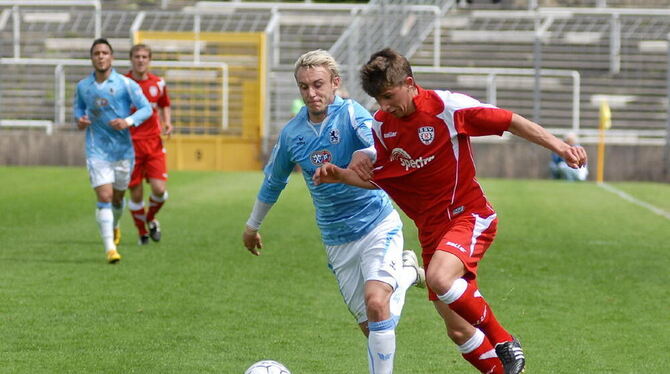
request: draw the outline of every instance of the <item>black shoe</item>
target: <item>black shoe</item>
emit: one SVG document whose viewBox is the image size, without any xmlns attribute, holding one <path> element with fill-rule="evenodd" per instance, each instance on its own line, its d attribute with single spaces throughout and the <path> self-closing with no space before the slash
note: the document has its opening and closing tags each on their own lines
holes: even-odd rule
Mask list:
<svg viewBox="0 0 670 374">
<path fill-rule="evenodd" d="M 503 364 L 505 374 L 518 374 L 523 372 L 525 367 L 525 358 L 519 341 L 515 337 L 514 340 L 510 342 L 499 343 L 495 347 L 496 354 Z"/>
<path fill-rule="evenodd" d="M 153 241 L 157 242 L 160 241 L 161 237 L 160 225 L 158 221 L 154 220 L 148 223 L 149 232 L 150 230 L 149 235 Z"/>
<path fill-rule="evenodd" d="M 145 234 L 146 235 L 140 235 L 139 238 L 138 244 L 141 245 L 147 245 L 149 242 L 149 235 Z"/>
</svg>

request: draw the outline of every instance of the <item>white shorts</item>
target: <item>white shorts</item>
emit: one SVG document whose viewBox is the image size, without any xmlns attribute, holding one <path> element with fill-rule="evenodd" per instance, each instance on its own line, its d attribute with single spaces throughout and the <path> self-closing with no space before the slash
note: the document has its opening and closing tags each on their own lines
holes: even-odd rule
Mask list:
<svg viewBox="0 0 670 374">
<path fill-rule="evenodd" d="M 130 179 L 134 164 L 134 160 L 124 159 L 126 160 L 112 161 L 108 161 L 96 159 L 87 159 L 87 167 L 89 174 L 90 182 L 93 188 L 107 184 L 112 184 L 113 189 L 122 191 L 127 189 Z"/>
<path fill-rule="evenodd" d="M 402 232 L 402 222 L 397 212 L 394 210 L 370 232 L 358 240 L 335 246 L 326 246 L 326 250 L 330 267 L 337 279 L 340 291 L 347 306 L 359 324 L 367 320 L 364 293 L 364 285 L 366 281 L 373 280 L 381 281 L 390 285 L 395 289 L 398 283 L 399 272 L 402 268 L 402 254 L 404 243 Z"/>
</svg>

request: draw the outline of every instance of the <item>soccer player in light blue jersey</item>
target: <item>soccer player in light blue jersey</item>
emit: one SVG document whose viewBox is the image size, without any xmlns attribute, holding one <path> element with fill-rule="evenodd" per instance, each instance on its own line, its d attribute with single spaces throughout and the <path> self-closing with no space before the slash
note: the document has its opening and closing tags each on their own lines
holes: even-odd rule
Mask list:
<svg viewBox="0 0 670 374">
<path fill-rule="evenodd" d="M 90 50 L 91 61 L 95 71 L 77 83 L 73 109 L 78 128 L 86 131 L 86 159 L 90 182 L 97 196 L 97 204 L 96 217 L 108 262 L 115 263 L 122 259 L 116 248 L 120 239 L 119 220 L 123 210 L 123 197 L 129 183 L 134 161 L 134 151 L 128 127 L 141 125 L 152 114 L 152 109 L 138 84 L 112 69 L 113 49 L 106 39 L 101 38 L 94 41 Z"/>
<path fill-rule="evenodd" d="M 365 158 L 375 154 L 371 129 L 371 114 L 353 100 L 345 100 L 335 94 L 341 81 L 337 62 L 324 50 L 314 50 L 303 55 L 296 61 L 294 74 L 300 93 L 305 105 L 283 129 L 265 168 L 265 177 L 243 235 L 244 246 L 255 255 L 259 255 L 262 244 L 258 231 L 264 218 L 283 190 L 295 165 L 299 165 L 316 209 L 316 218 L 326 250 L 329 264 L 336 278 L 345 302 L 368 340 L 368 361 L 371 374 L 392 373 L 395 353 L 395 328 L 400 316 L 407 288 L 414 284 L 422 286 L 424 282 L 424 271 L 419 267 L 414 251 L 403 251 L 402 222 L 385 193 L 378 190 L 367 190 L 342 184 L 326 184 L 315 187 L 312 177 L 316 169 L 328 161 L 346 168 L 354 157 Z"/>
</svg>

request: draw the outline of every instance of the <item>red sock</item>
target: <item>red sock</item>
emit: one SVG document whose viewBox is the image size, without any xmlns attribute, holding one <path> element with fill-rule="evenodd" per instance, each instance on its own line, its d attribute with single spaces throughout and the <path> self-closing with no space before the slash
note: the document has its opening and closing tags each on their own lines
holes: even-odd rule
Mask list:
<svg viewBox="0 0 670 374">
<path fill-rule="evenodd" d="M 468 362 L 482 373 L 491 374 L 504 374 L 503 366 L 496 354 L 493 346 L 480 330 L 477 330 L 477 333 L 467 342 L 461 346 L 459 346 L 463 356 Z"/>
<path fill-rule="evenodd" d="M 465 281 L 462 277 L 456 281 L 452 287 L 463 287 L 463 282 L 467 282 L 467 286 L 462 294 L 454 301 L 449 302 L 444 300 L 450 294 L 451 290 L 439 298 L 443 301 L 447 302 L 450 308 L 474 326 L 479 328 L 494 345 L 500 343 L 513 340 L 513 338 L 500 324 L 495 317 L 490 307 L 481 295 L 474 280 Z"/>
<path fill-rule="evenodd" d="M 134 223 L 138 230 L 140 236 L 149 234 L 146 228 L 146 216 L 144 207 L 142 205 L 142 207 L 136 210 L 130 210 Z"/>
<path fill-rule="evenodd" d="M 162 199 L 160 197 L 160 201 L 152 194 L 149 199 L 149 208 L 146 217 L 146 222 L 150 222 L 154 220 L 156 215 L 163 205 L 167 196 L 167 191 Z"/>
</svg>

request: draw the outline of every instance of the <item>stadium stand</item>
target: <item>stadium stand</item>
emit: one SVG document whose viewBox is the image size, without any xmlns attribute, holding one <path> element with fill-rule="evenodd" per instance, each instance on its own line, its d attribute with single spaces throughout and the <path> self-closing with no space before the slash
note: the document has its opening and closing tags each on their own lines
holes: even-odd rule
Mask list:
<svg viewBox="0 0 670 374">
<path fill-rule="evenodd" d="M 168 0 L 104 1 L 99 25 L 101 35 L 111 39 L 119 58 L 124 58 L 135 32 L 264 32 L 267 36 L 267 81 L 265 151 L 283 125 L 291 116 L 291 103 L 297 96 L 293 86 L 292 65 L 296 57 L 305 51 L 316 48 L 329 49 L 344 66 L 345 86 L 352 96 L 361 100 L 360 90 L 352 83 L 356 69 L 373 50 L 390 45 L 409 56 L 414 66 L 533 69 L 539 60 L 543 69 L 578 71 L 581 80 L 579 126 L 588 134 L 596 129 L 600 99 L 607 98 L 612 107 L 614 131 L 619 143 L 664 144 L 667 110 L 668 35 L 670 27 L 666 0 L 502 0 L 497 3 L 486 0 L 465 0 L 369 1 L 376 10 L 367 10 L 365 1 L 351 4 L 226 2 Z M 87 59 L 90 42 L 96 33 L 94 8 L 63 6 L 21 7 L 18 19 L 10 7 L 0 1 L 0 57 L 6 60 L 16 56 L 14 21 L 20 19 L 19 55 L 23 58 Z M 560 133 L 570 129 L 574 95 L 571 77 L 541 76 L 540 102 L 534 103 L 534 74 L 495 76 L 495 96 L 497 104 L 534 119 L 538 108 L 540 122 Z M 2 118 L 53 121 L 57 132 L 70 127 L 55 121 L 54 66 L 26 66 L 3 63 L 2 75 L 13 79 L 0 81 L 0 107 Z M 157 45 L 154 59 L 187 61 L 196 57 L 204 61 L 221 61 L 231 64 L 231 68 L 253 64 L 254 60 L 228 46 L 223 52 L 219 43 L 202 42 L 196 54 L 193 44 L 174 40 Z M 427 88 L 445 88 L 465 92 L 483 100 L 491 97 L 489 75 L 469 72 L 456 74 L 419 73 L 418 78 Z M 75 83 L 89 69 L 69 66 L 65 72 L 65 118 L 70 118 L 71 92 Z M 242 88 L 234 86 L 239 78 L 231 77 L 230 108 L 242 106 Z M 345 48 L 355 33 L 366 37 L 355 44 L 361 48 L 351 57 L 352 48 Z M 535 44 L 536 20 L 543 29 L 541 43 Z M 241 121 L 243 114 L 230 110 L 230 122 Z M 392 6 L 410 4 L 415 9 L 396 12 Z M 383 28 L 389 18 L 402 27 Z M 363 101 L 372 108 L 374 103 L 363 96 Z M 537 45 L 541 47 L 541 59 L 537 59 Z"/>
</svg>

